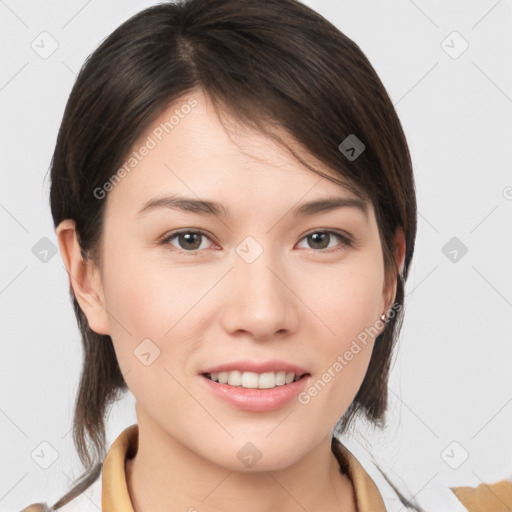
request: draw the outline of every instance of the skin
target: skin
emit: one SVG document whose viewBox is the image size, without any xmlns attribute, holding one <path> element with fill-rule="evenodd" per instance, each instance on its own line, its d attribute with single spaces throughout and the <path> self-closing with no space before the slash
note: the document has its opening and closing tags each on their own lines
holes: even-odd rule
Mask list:
<svg viewBox="0 0 512 512">
<path fill-rule="evenodd" d="M 352 206 L 301 218 L 293 218 L 291 210 L 303 202 L 332 196 L 354 197 L 350 191 L 313 173 L 265 136 L 232 123 L 229 135 L 201 90 L 170 106 L 133 147 L 139 148 L 155 128 L 192 96 L 199 102 L 143 160 L 107 194 L 101 266 L 82 260 L 72 220 L 64 220 L 57 229 L 60 250 L 76 296 L 92 330 L 112 337 L 120 368 L 135 399 L 140 442 L 137 455 L 126 462 L 127 482 L 135 512 L 195 509 L 202 511 L 356 511 L 352 482 L 342 472 L 330 448 L 332 428 L 353 400 L 367 371 L 374 338 L 305 406 L 294 400 L 271 412 L 247 412 L 221 401 L 205 388 L 198 373 L 207 367 L 241 359 L 257 360 L 281 359 L 306 367 L 312 384 L 349 348 L 353 340 L 391 306 L 396 290 L 394 282 L 386 286 L 381 243 L 372 205 L 367 216 Z M 175 193 L 221 202 L 232 216 L 224 219 L 164 208 L 154 209 L 137 218 L 137 213 L 144 203 L 155 196 Z M 180 237 L 159 244 L 161 238 L 183 228 L 205 230 L 210 238 L 198 236 L 195 251 Z M 247 236 L 252 236 L 264 250 L 254 262 L 248 264 L 235 250 Z M 160 349 L 160 356 L 147 366 L 134 356 L 134 350 L 147 337 Z M 252 442 L 263 456 L 251 469 L 242 465 L 236 453 L 248 442 Z M 316 245 L 305 235 L 330 229 L 352 236 L 354 244 L 346 247 L 335 235 Z M 397 230 L 396 262 L 402 269 L 405 250 L 403 233 Z M 337 250 L 326 254 L 324 247 Z"/>
</svg>

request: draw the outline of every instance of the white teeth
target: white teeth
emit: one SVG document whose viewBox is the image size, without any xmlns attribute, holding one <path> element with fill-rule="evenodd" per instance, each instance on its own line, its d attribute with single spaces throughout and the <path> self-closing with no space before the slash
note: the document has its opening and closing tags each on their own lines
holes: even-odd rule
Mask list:
<svg viewBox="0 0 512 512">
<path fill-rule="evenodd" d="M 259 377 L 257 373 L 251 372 L 244 372 L 241 377 L 241 383 L 242 387 L 247 388 L 258 388 L 259 382 Z"/>
<path fill-rule="evenodd" d="M 286 382 L 286 372 L 284 371 L 280 371 L 275 374 L 275 384 L 278 385 L 284 385 Z"/>
<path fill-rule="evenodd" d="M 262 389 L 267 389 L 272 388 L 279 384 L 277 382 L 277 377 L 275 373 L 273 372 L 267 372 L 269 373 L 264 373 L 259 376 L 258 387 Z"/>
<path fill-rule="evenodd" d="M 295 380 L 297 380 L 301 377 L 292 372 L 281 371 L 275 372 L 268 372 L 260 374 L 253 372 L 242 372 L 234 370 L 235 371 L 206 374 L 213 381 L 237 387 L 242 387 L 250 389 L 269 389 L 291 383 Z"/>
<path fill-rule="evenodd" d="M 238 371 L 230 371 L 232 372 L 228 372 L 228 381 L 227 383 L 231 386 L 240 386 L 242 382 L 242 373 Z"/>
</svg>

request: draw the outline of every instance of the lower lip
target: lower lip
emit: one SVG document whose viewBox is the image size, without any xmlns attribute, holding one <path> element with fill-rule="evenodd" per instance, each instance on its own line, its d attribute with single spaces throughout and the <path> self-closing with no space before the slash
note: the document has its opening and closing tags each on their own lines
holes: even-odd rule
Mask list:
<svg viewBox="0 0 512 512">
<path fill-rule="evenodd" d="M 275 410 L 281 407 L 295 398 L 304 388 L 309 377 L 309 374 L 298 380 L 298 381 L 269 389 L 251 389 L 231 386 L 215 382 L 201 374 L 201 379 L 211 392 L 223 400 L 241 410 L 255 412 L 263 412 Z"/>
</svg>

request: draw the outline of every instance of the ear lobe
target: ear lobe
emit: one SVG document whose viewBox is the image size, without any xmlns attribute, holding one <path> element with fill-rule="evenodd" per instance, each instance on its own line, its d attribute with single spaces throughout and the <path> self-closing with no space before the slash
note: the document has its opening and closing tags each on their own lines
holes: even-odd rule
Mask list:
<svg viewBox="0 0 512 512">
<path fill-rule="evenodd" d="M 77 236 L 75 222 L 69 218 L 59 224 L 56 231 L 59 248 L 68 276 L 70 285 L 79 304 L 88 321 L 90 329 L 99 334 L 110 334 L 108 313 L 106 309 L 100 272 L 92 260 L 83 258 Z"/>
</svg>

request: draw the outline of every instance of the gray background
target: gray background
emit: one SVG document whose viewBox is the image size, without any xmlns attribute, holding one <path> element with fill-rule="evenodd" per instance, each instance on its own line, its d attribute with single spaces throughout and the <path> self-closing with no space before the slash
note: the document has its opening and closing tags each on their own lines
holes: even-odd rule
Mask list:
<svg viewBox="0 0 512 512">
<path fill-rule="evenodd" d="M 406 316 L 390 383 L 389 425 L 385 433 L 374 432 L 362 424 L 342 441 L 363 461 L 368 448 L 393 480 L 403 480 L 418 497 L 434 483 L 474 486 L 512 475 L 512 323 L 512 29 L 512 0 L 461 1 L 310 1 L 306 3 L 324 15 L 357 43 L 375 67 L 396 106 L 410 145 L 415 171 L 419 210 L 417 247 L 407 287 Z M 1 127 L 0 250 L 0 388 L 2 392 L 0 412 L 0 510 L 17 510 L 33 501 L 51 501 L 63 494 L 80 470 L 70 434 L 73 404 L 81 363 L 81 346 L 69 298 L 67 276 L 59 254 L 44 253 L 56 240 L 49 210 L 47 172 L 64 106 L 80 66 L 101 40 L 128 17 L 155 2 L 81 0 L 48 2 L 0 0 L 1 51 L 0 90 Z M 112 409 L 108 427 L 108 443 L 134 421 L 133 398 L 129 395 Z M 59 47 L 47 57 L 54 44 Z"/>
</svg>

